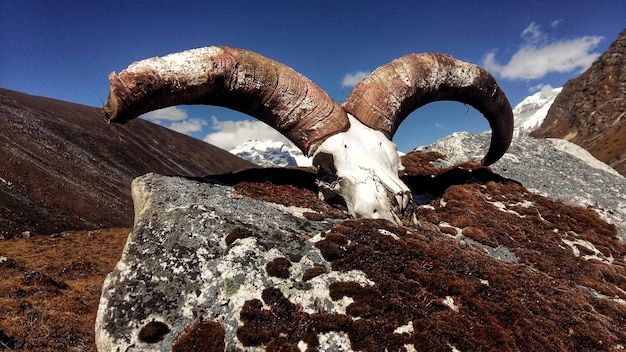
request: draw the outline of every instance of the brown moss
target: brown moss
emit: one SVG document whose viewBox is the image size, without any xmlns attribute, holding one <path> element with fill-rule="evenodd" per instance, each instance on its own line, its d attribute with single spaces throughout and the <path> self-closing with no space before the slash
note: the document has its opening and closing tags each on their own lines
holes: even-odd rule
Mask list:
<svg viewBox="0 0 626 352">
<path fill-rule="evenodd" d="M 305 282 L 310 280 L 314 278 L 327 272 L 327 268 L 322 265 L 316 264 L 311 268 L 307 269 L 303 274 L 302 277 L 302 281 Z"/>
<path fill-rule="evenodd" d="M 424 153 L 419 152 L 412 152 L 403 157 L 403 163 L 405 170 L 400 173 L 401 178 L 419 200 L 435 199 L 442 196 L 446 192 L 450 186 L 456 185 L 473 184 L 484 184 L 489 182 L 508 183 L 517 183 L 516 181 L 508 179 L 494 173 L 489 169 L 476 162 L 467 162 L 459 164 L 446 168 L 441 168 L 435 167 L 430 163 L 440 157 L 440 155 L 431 155 L 431 153 Z M 411 166 L 412 163 L 418 166 Z M 421 214 L 417 214 L 418 218 Z"/>
<path fill-rule="evenodd" d="M 262 296 L 267 308 L 258 300 L 246 301 L 240 317 L 244 323 L 237 331 L 237 337 L 247 346 L 265 346 L 271 350 L 291 350 L 302 339 L 312 352 L 319 348 L 318 333 L 326 331 L 347 332 L 354 348 L 365 350 L 401 350 L 405 344 L 413 344 L 417 350 L 450 350 L 452 345 L 464 350 L 608 350 L 617 344 L 626 345 L 626 308 L 614 299 L 626 297 L 626 246 L 618 241 L 615 227 L 601 220 L 592 209 L 568 206 L 560 202 L 532 194 L 519 184 L 500 179 L 487 169 L 465 164 L 466 169 L 439 170 L 422 178 L 428 181 L 420 186 L 433 196 L 429 208 L 420 208 L 415 212 L 420 220 L 436 225 L 447 222 L 463 230 L 463 235 L 479 242 L 468 246 L 440 232 L 456 235 L 456 228 L 442 226 L 422 226 L 410 229 L 395 227 L 384 221 L 349 220 L 334 228 L 316 245 L 335 271 L 362 270 L 375 285 L 367 286 L 353 282 L 336 282 L 330 285 L 331 298 L 351 297 L 354 301 L 344 315 L 327 312 L 307 313 L 276 290 L 265 291 Z M 102 279 L 114 267 L 129 230 L 125 234 L 89 239 L 70 236 L 56 239 L 45 238 L 3 242 L 0 254 L 10 259 L 0 263 L 3 279 L 0 283 L 0 342 L 14 349 L 45 350 L 65 350 L 83 343 L 94 349 L 93 328 Z M 520 265 L 505 263 L 486 256 L 479 244 L 506 247 L 516 255 Z M 582 253 L 578 258 L 564 240 L 582 240 L 591 242 L 601 255 L 614 258 L 611 265 L 596 259 L 585 260 L 582 255 L 595 255 L 595 251 L 576 245 Z M 255 234 L 239 227 L 225 237 L 226 244 Z M 299 187 L 281 188 L 290 206 L 301 192 Z M 277 191 L 274 185 L 261 183 L 254 186 L 263 195 Z M 395 327 L 412 323 L 415 331 L 401 334 L 393 333 Z M 302 277 L 315 277 L 322 268 L 312 267 Z M 381 228 L 396 234 L 401 240 L 379 234 Z M 459 313 L 448 307 L 446 297 L 452 300 Z M 506 206 L 506 213 L 493 204 L 498 201 Z M 115 247 L 110 241 L 117 238 Z"/>
<path fill-rule="evenodd" d="M 442 233 L 444 233 L 452 235 L 457 235 L 457 229 L 453 227 L 446 226 L 440 225 L 439 228 L 440 229 Z"/>
<path fill-rule="evenodd" d="M 485 235 L 483 231 L 479 228 L 471 226 L 467 226 L 469 227 L 465 227 L 462 231 L 462 235 L 482 243 L 494 246 L 494 243 L 497 247 L 497 244 L 492 242 L 489 237 Z"/>
<path fill-rule="evenodd" d="M 237 338 L 245 346 L 265 346 L 267 351 L 296 351 L 298 341 L 305 341 L 308 345 L 310 350 L 315 351 L 319 345 L 318 334 L 331 331 L 346 331 L 352 323 L 352 319 L 344 315 L 320 312 L 311 314 L 304 312 L 302 308 L 292 303 L 276 288 L 268 288 L 263 291 L 262 298 L 265 303 L 271 309 L 263 309 L 263 303 L 259 300 L 255 299 L 247 301 L 241 310 L 240 317 L 244 324 L 237 329 Z"/>
<path fill-rule="evenodd" d="M 249 237 L 253 237 L 256 235 L 252 231 L 246 228 L 240 227 L 238 227 L 234 229 L 225 237 L 225 242 L 227 246 L 231 245 L 235 240 Z"/>
<path fill-rule="evenodd" d="M 432 165 L 431 162 L 446 158 L 445 155 L 438 152 L 431 152 L 413 151 L 401 157 L 401 162 L 405 169 L 400 174 L 401 176 L 410 175 L 431 175 L 438 174 L 440 170 Z"/>
<path fill-rule="evenodd" d="M 271 202 L 288 206 L 293 206 L 313 209 L 318 212 L 323 212 L 327 217 L 336 218 L 345 218 L 346 214 L 343 211 L 333 208 L 323 201 L 318 198 L 316 193 L 309 189 L 288 185 L 277 185 L 269 183 L 241 182 L 234 186 L 235 190 L 239 193 L 262 201 Z"/>
<path fill-rule="evenodd" d="M 215 351 L 217 352 L 225 350 L 225 342 L 226 332 L 224 327 L 219 323 L 211 321 L 197 321 L 192 325 L 185 329 L 185 333 L 176 341 L 172 347 L 172 352 L 188 352 Z"/>
<path fill-rule="evenodd" d="M 381 221 L 362 220 L 358 221 L 346 221 L 326 235 L 325 239 L 316 244 L 326 259 L 333 261 L 333 270 L 362 270 L 376 284 L 371 287 L 352 282 L 335 282 L 330 285 L 331 298 L 351 297 L 354 301 L 347 309 L 347 315 L 361 318 L 351 324 L 347 331 L 353 348 L 368 350 L 400 350 L 405 343 L 413 343 L 418 350 L 450 350 L 449 344 L 468 350 L 543 350 L 550 347 L 559 350 L 592 350 L 599 347 L 600 340 L 605 347 L 625 343 L 626 333 L 616 326 L 626 321 L 625 309 L 618 304 L 603 300 L 603 317 L 593 314 L 596 299 L 583 290 L 571 285 L 569 279 L 560 279 L 540 273 L 527 267 L 510 265 L 488 257 L 472 247 L 458 246 L 456 241 L 427 231 L 415 234 Z M 401 336 L 392 333 L 395 327 L 403 325 L 411 321 L 415 332 Z M 396 241 L 378 232 L 381 227 L 398 235 L 401 239 Z M 473 190 L 457 193 L 466 201 L 473 202 Z M 443 304 L 445 297 L 451 297 L 459 313 Z M 570 334 L 554 334 L 564 327 L 576 327 Z M 358 244 L 350 249 L 340 245 L 349 242 Z M 470 227 L 466 233 L 478 232 Z"/>
<path fill-rule="evenodd" d="M 279 257 L 267 263 L 265 268 L 268 275 L 275 277 L 282 278 L 289 278 L 290 274 L 289 268 L 291 267 L 291 263 L 288 258 L 283 257 Z"/>
<path fill-rule="evenodd" d="M 38 271 L 31 271 L 33 272 L 24 273 L 22 281 L 22 284 L 26 286 L 40 286 L 47 287 L 47 290 L 52 290 L 50 291 L 57 292 L 61 289 L 66 289 L 69 287 L 64 281 L 57 279 L 51 277 Z"/>
<path fill-rule="evenodd" d="M 322 221 L 326 218 L 325 217 L 323 213 L 313 212 L 304 212 L 303 215 L 306 219 L 316 221 Z"/>
<path fill-rule="evenodd" d="M 152 344 L 161 341 L 165 335 L 169 333 L 170 331 L 169 327 L 165 323 L 157 321 L 151 321 L 141 328 L 138 334 L 138 340 L 145 343 Z"/>
<path fill-rule="evenodd" d="M 441 219 L 463 229 L 466 236 L 493 247 L 500 245 L 505 246 L 515 253 L 520 262 L 531 265 L 539 270 L 555 277 L 572 279 L 576 284 L 588 286 L 608 296 L 617 295 L 622 298 L 626 298 L 624 293 L 618 293 L 625 287 L 623 275 L 613 275 L 616 267 L 625 268 L 626 264 L 623 259 L 626 253 L 626 246 L 618 240 L 616 228 L 600 219 L 596 213 L 586 208 L 569 206 L 542 196 L 532 194 L 517 184 L 489 182 L 485 186 L 475 185 L 451 186 L 444 195 L 445 207 L 433 202 Z M 582 258 L 584 254 L 594 254 L 591 250 L 581 247 L 583 255 L 576 257 L 563 240 L 575 241 L 580 240 L 590 241 L 605 257 L 617 258 L 610 266 Z M 486 201 L 503 203 L 510 212 L 505 212 L 490 204 L 485 204 Z M 482 233 L 479 237 L 473 227 L 480 228 Z"/>
</svg>

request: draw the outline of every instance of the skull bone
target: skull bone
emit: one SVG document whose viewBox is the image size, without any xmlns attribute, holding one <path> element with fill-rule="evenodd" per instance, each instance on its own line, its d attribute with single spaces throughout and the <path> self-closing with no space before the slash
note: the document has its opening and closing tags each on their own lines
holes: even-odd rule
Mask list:
<svg viewBox="0 0 626 352">
<path fill-rule="evenodd" d="M 411 206 L 411 192 L 398 176 L 398 172 L 403 168 L 397 151 L 397 146 L 381 132 L 368 127 L 348 113 L 350 124 L 349 130 L 332 135 L 319 145 L 313 156 L 313 163 L 318 169 L 318 177 L 317 182 L 321 197 L 327 199 L 337 195 L 341 196 L 347 205 L 350 215 L 356 218 L 375 218 L 386 219 L 400 225 L 405 221 L 411 223 L 416 222 Z"/>
</svg>

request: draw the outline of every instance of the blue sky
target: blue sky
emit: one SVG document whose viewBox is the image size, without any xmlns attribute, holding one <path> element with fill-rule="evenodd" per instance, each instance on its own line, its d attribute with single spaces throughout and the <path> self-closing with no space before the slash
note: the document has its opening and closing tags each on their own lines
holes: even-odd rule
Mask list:
<svg viewBox="0 0 626 352">
<path fill-rule="evenodd" d="M 108 73 L 121 71 L 134 61 L 203 46 L 224 45 L 252 50 L 284 63 L 311 79 L 340 104 L 349 93 L 355 79 L 406 53 L 439 52 L 486 67 L 494 74 L 513 106 L 545 85 L 556 87 L 577 76 L 600 55 L 626 26 L 626 5 L 625 1 L 381 1 L 219 1 L 96 1 L 0 0 L 0 87 L 92 106 L 101 106 L 108 93 Z M 151 114 L 145 118 L 226 148 L 242 139 L 268 137 L 268 128 L 249 117 L 223 108 L 192 106 L 183 106 Z M 489 127 L 480 114 L 458 103 L 432 103 L 411 114 L 400 128 L 394 139 L 401 151 L 407 151 L 457 131 L 484 131 Z"/>
</svg>

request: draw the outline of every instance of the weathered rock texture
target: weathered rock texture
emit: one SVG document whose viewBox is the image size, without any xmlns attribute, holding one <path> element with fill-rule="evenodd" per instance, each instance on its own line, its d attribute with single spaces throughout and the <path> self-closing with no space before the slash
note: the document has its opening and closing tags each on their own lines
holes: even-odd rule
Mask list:
<svg viewBox="0 0 626 352">
<path fill-rule="evenodd" d="M 9 238 L 27 231 L 37 234 L 48 234 L 75 229 L 89 230 L 98 228 L 131 226 L 133 218 L 129 184 L 134 178 L 151 171 L 167 174 L 197 176 L 238 170 L 253 165 L 214 146 L 138 118 L 127 126 L 116 126 L 105 123 L 99 109 L 52 99 L 32 96 L 0 88 L 0 197 L 0 236 Z"/>
<path fill-rule="evenodd" d="M 561 139 L 515 138 L 506 155 L 490 168 L 499 175 L 519 182 L 529 190 L 564 202 L 570 205 L 585 207 L 594 210 L 606 221 L 617 227 L 621 241 L 626 242 L 626 179 L 611 168 L 596 159 L 581 147 Z M 447 155 L 446 159 L 436 163 L 440 166 L 447 167 L 470 160 L 479 161 L 485 148 L 489 145 L 489 136 L 485 134 L 455 133 L 419 150 L 434 151 Z"/>
<path fill-rule="evenodd" d="M 622 174 L 626 176 L 626 30 L 624 30 L 605 52 L 580 76 L 567 82 L 551 107 L 541 127 L 530 134 L 534 137 L 547 137 L 562 138 L 582 146 L 598 159 L 608 164 Z"/>
<path fill-rule="evenodd" d="M 569 205 L 531 192 L 518 183 L 497 175 L 473 162 L 442 170 L 429 163 L 442 155 L 415 151 L 404 158 L 405 176 L 422 204 L 415 208 L 420 224 L 411 228 L 395 226 L 380 220 L 344 220 L 337 218 L 338 210 L 318 201 L 310 187 L 241 181 L 233 187 L 194 180 L 148 174 L 133 181 L 136 223 L 117 268 L 105 280 L 96 327 L 97 343 L 101 351 L 353 351 L 448 351 L 621 350 L 626 344 L 626 247 L 619 239 L 616 228 L 602 220 L 594 210 Z"/>
</svg>

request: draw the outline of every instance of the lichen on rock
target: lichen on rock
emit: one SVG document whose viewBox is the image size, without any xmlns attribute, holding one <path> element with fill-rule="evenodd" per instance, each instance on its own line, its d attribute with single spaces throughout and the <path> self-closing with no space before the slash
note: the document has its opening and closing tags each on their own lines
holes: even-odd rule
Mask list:
<svg viewBox="0 0 626 352">
<path fill-rule="evenodd" d="M 606 223 L 594 210 L 570 205 L 529 191 L 518 182 L 500 176 L 474 163 L 439 170 L 431 164 L 444 155 L 419 152 L 404 158 L 412 163 L 403 176 L 420 200 L 414 210 L 419 221 L 414 227 L 401 227 L 384 220 L 358 219 L 345 220 L 312 199 L 296 199 L 313 196 L 304 188 L 250 182 L 234 187 L 196 180 L 148 174 L 133 181 L 137 204 L 143 204 L 120 262 L 104 283 L 96 330 L 99 350 L 163 351 L 200 345 L 201 336 L 214 336 L 205 341 L 221 351 L 291 351 L 478 350 L 618 350 L 626 345 L 626 270 L 626 245 L 620 241 L 616 226 Z M 304 215 L 308 205 L 315 208 L 307 210 L 324 215 L 313 219 Z"/>
</svg>

